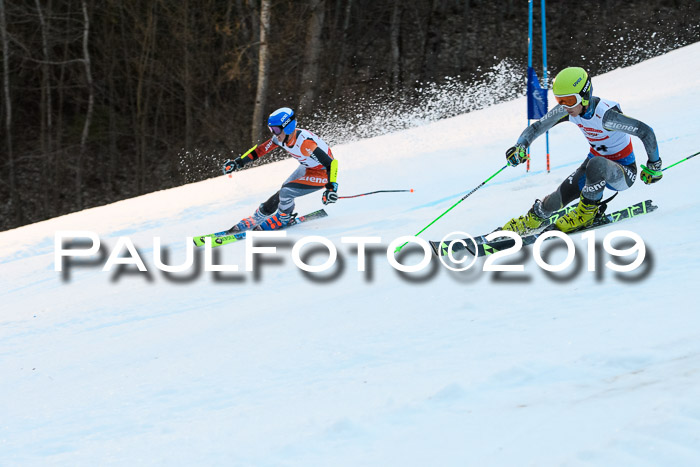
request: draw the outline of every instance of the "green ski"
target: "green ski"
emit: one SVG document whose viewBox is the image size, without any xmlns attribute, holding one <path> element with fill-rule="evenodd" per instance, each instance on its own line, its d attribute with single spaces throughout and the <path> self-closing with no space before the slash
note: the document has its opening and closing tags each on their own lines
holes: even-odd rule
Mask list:
<svg viewBox="0 0 700 467">
<path fill-rule="evenodd" d="M 215 233 L 197 236 L 193 238 L 194 244 L 197 246 L 205 246 L 205 239 L 208 237 L 212 238 L 212 247 L 216 247 L 242 240 L 246 238 L 247 231 L 242 232 L 232 233 L 228 231 L 224 231 Z M 297 217 L 288 225 L 285 228 L 285 229 L 308 221 L 329 216 L 323 208 L 306 215 Z"/>
</svg>

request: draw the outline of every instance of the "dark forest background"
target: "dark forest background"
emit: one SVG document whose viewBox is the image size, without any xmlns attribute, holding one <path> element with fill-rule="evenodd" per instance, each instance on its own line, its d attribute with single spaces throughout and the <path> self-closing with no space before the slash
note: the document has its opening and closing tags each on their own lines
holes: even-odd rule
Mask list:
<svg viewBox="0 0 700 467">
<path fill-rule="evenodd" d="M 242 153 L 266 136 L 266 116 L 281 105 L 296 108 L 303 127 L 317 131 L 332 144 L 381 133 L 388 126 L 371 118 L 384 109 L 384 123 L 407 109 L 419 117 L 423 109 L 436 119 L 524 94 L 527 57 L 527 0 L 414 0 L 410 2 L 373 0 L 0 0 L 0 44 L 2 80 L 0 147 L 0 230 L 218 175 L 222 160 Z M 583 2 L 547 1 L 548 66 L 551 74 L 568 65 L 585 66 L 592 75 L 632 64 L 696 41 L 700 36 L 700 0 L 594 0 Z M 535 1 L 535 68 L 541 72 L 539 1 Z M 462 104 L 448 108 L 433 101 L 440 94 Z M 330 125 L 351 120 L 353 125 Z"/>
</svg>

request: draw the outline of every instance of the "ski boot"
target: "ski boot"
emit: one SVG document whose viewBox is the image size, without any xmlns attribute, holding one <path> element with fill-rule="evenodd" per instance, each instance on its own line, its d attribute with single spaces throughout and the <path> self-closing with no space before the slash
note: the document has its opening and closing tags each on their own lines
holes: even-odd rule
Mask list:
<svg viewBox="0 0 700 467">
<path fill-rule="evenodd" d="M 296 217 L 296 213 L 285 213 L 278 210 L 275 214 L 271 216 L 261 223 L 252 229 L 258 231 L 262 230 L 266 231 L 283 229 L 289 225 Z"/>
<path fill-rule="evenodd" d="M 571 232 L 590 226 L 594 220 L 599 211 L 600 204 L 598 202 L 589 200 L 582 195 L 581 195 L 579 204 L 572 211 L 556 220 L 556 228 L 561 231 L 566 233 Z"/>
<path fill-rule="evenodd" d="M 532 207 L 525 215 L 512 219 L 499 230 L 512 231 L 521 236 L 528 235 L 534 233 L 538 230 L 545 220 L 536 215 Z"/>
<path fill-rule="evenodd" d="M 267 216 L 261 212 L 259 207 L 252 216 L 247 217 L 243 219 L 232 227 L 227 231 L 230 234 L 251 230 L 258 225 L 265 221 L 268 216 Z"/>
</svg>

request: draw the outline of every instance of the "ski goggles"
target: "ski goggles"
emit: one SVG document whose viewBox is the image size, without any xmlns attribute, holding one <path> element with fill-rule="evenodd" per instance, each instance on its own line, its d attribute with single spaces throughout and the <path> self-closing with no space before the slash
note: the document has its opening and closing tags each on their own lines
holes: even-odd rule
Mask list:
<svg viewBox="0 0 700 467">
<path fill-rule="evenodd" d="M 295 119 L 295 115 L 292 114 L 283 122 L 279 125 L 268 125 L 268 127 L 273 134 L 277 136 L 281 135 L 286 127 L 293 123 Z"/>
<path fill-rule="evenodd" d="M 570 94 L 572 95 L 559 96 L 555 95 L 554 97 L 559 104 L 566 108 L 573 108 L 582 103 L 582 97 L 578 94 Z"/>
<path fill-rule="evenodd" d="M 280 126 L 268 126 L 268 127 L 273 134 L 277 136 L 278 136 L 283 133 L 283 128 Z"/>
</svg>

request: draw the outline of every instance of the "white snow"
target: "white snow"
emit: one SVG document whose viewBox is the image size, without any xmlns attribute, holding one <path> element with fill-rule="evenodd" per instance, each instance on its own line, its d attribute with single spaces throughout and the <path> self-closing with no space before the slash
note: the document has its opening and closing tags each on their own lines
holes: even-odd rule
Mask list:
<svg viewBox="0 0 700 467">
<path fill-rule="evenodd" d="M 536 266 L 531 247 L 512 258 L 526 267 L 524 273 L 481 272 L 482 260 L 466 273 L 452 273 L 434 261 L 427 270 L 400 278 L 380 249 L 369 258 L 367 272 L 357 272 L 358 257 L 342 236 L 381 236 L 384 250 L 394 238 L 415 233 L 504 165 L 504 152 L 524 129 L 525 98 L 424 126 L 332 148 L 339 162 L 341 196 L 381 189 L 415 189 L 415 193 L 381 194 L 341 201 L 327 208 L 330 217 L 290 229 L 288 245 L 250 272 L 243 271 L 245 242 L 217 249 L 219 263 L 240 265 L 242 272 L 217 274 L 199 269 L 187 274 L 163 274 L 153 265 L 153 237 L 160 237 L 173 265 L 184 261 L 188 236 L 225 229 L 270 196 L 297 164 L 290 160 L 53 219 L 0 234 L 0 465 L 417 465 L 700 465 L 700 239 L 700 201 L 696 188 L 700 157 L 669 169 L 657 185 L 636 184 L 613 200 L 610 210 L 651 198 L 660 208 L 654 213 L 597 231 L 598 243 L 612 230 L 630 230 L 642 236 L 649 254 L 640 272 L 618 274 L 602 266 L 610 257 L 603 252 L 596 272 L 586 271 L 586 242 L 574 234 L 580 265 L 549 277 Z M 699 150 L 700 47 L 698 43 L 642 63 L 594 77 L 594 93 L 620 102 L 625 113 L 653 125 L 666 166 Z M 587 144 L 574 125 L 563 124 L 550 131 L 552 172 L 544 171 L 544 137 L 533 144 L 533 171 L 509 167 L 420 235 L 434 241 L 455 229 L 479 235 L 526 211 L 534 199 L 550 193 L 587 154 Z M 132 240 L 150 272 L 139 274 L 135 267 L 102 272 L 104 261 L 69 269 L 66 275 L 54 271 L 54 234 L 62 230 L 96 231 L 109 253 L 121 235 Z M 291 261 L 291 242 L 308 235 L 321 235 L 336 244 L 344 269 L 305 276 Z M 320 208 L 320 193 L 297 200 L 299 213 Z M 647 163 L 642 143 L 633 139 L 638 163 Z M 422 255 L 409 252 L 402 262 L 416 265 Z M 564 250 L 556 250 L 549 262 L 562 261 Z M 322 263 L 327 255 L 316 254 L 308 262 Z"/>
</svg>

